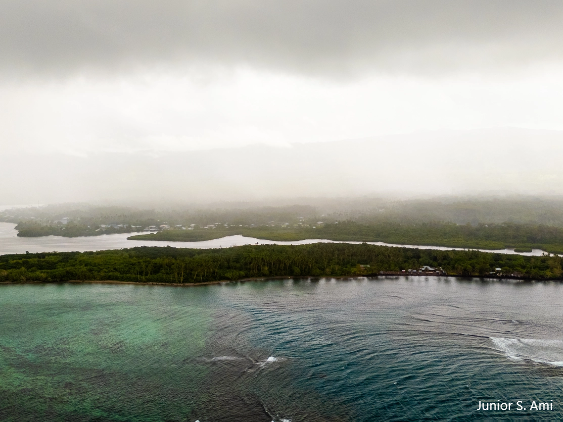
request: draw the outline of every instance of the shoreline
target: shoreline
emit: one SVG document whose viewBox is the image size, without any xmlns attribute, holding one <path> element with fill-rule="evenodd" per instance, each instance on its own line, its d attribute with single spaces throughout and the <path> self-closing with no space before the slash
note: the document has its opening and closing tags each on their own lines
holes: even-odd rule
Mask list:
<svg viewBox="0 0 563 422">
<path fill-rule="evenodd" d="M 183 287 L 192 287 L 225 284 L 241 282 L 262 281 L 286 279 L 290 279 L 295 278 L 292 276 L 275 276 L 271 277 L 259 277 L 236 280 L 222 280 L 194 283 L 168 283 L 146 282 L 117 281 L 115 280 L 74 280 L 55 282 L 32 281 L 32 280 L 20 282 L 0 282 L 0 285 L 34 285 L 67 284 L 104 284 L 127 285 L 158 286 Z M 340 276 L 338 277 L 330 277 L 333 278 L 351 278 L 348 276 Z M 316 277 L 320 279 L 324 277 Z"/>
<path fill-rule="evenodd" d="M 124 285 L 156 286 L 173 287 L 192 287 L 216 285 L 225 285 L 230 283 L 268 281 L 294 279 L 312 279 L 319 280 L 324 278 L 337 280 L 348 279 L 358 279 L 362 278 L 373 279 L 395 278 L 402 277 L 408 278 L 431 277 L 469 279 L 474 279 L 482 281 L 509 281 L 518 280 L 525 283 L 550 282 L 558 281 L 563 283 L 563 278 L 535 279 L 529 279 L 513 276 L 490 276 L 486 277 L 474 276 L 423 274 L 412 274 L 408 275 L 398 274 L 380 274 L 378 275 L 367 275 L 359 276 L 355 275 L 343 276 L 316 276 L 306 277 L 284 276 L 260 277 L 248 278 L 236 280 L 223 280 L 195 283 L 168 283 L 146 282 L 138 282 L 107 280 L 73 280 L 58 282 L 27 281 L 19 282 L 0 282 L 0 286 L 5 285 L 39 285 L 82 284 L 86 285 L 93 284 Z"/>
</svg>

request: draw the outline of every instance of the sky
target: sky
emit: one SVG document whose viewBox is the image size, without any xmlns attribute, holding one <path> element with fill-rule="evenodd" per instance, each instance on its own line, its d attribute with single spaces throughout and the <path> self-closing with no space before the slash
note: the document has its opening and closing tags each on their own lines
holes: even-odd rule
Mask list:
<svg viewBox="0 0 563 422">
<path fill-rule="evenodd" d="M 271 1 L 267 0 L 166 0 L 158 2 L 142 0 L 0 0 L 0 204 L 139 199 L 155 195 L 160 201 L 182 197 L 190 202 L 301 196 L 336 196 L 380 194 L 427 195 L 499 192 L 561 194 L 563 172 L 556 163 L 562 158 L 563 116 L 563 5 L 562 1 L 478 0 Z"/>
</svg>

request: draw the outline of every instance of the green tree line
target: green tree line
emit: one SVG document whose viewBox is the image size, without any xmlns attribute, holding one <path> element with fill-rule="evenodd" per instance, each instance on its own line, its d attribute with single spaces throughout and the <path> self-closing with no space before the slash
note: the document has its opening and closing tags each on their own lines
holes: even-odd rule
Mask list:
<svg viewBox="0 0 563 422">
<path fill-rule="evenodd" d="M 502 268 L 503 274 L 515 274 L 524 279 L 550 279 L 562 277 L 562 258 L 548 255 L 531 257 L 470 251 L 445 251 L 377 246 L 365 244 L 318 244 L 291 246 L 272 245 L 250 246 L 206 250 L 173 248 L 145 247 L 111 251 L 25 254 L 0 256 L 0 282 L 22 282 L 26 281 L 57 282 L 76 280 L 108 280 L 138 282 L 177 283 L 193 283 L 261 277 L 286 276 L 302 277 L 378 275 L 381 271 L 386 272 L 417 269 L 425 265 L 443 268 L 449 275 L 472 276 L 486 276 L 497 268 Z"/>
</svg>

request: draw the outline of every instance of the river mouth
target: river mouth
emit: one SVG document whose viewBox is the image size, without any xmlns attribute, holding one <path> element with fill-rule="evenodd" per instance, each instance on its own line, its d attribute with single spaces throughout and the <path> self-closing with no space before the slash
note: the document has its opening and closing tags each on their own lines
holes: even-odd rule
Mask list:
<svg viewBox="0 0 563 422">
<path fill-rule="evenodd" d="M 195 289 L 163 289 L 158 286 L 113 285 L 0 285 L 0 393 L 3 397 L 0 413 L 1 420 L 67 420 L 288 421 L 348 421 L 444 419 L 479 419 L 478 402 L 505 398 L 524 399 L 534 390 L 534 399 L 552 400 L 563 385 L 563 370 L 558 364 L 563 358 L 560 297 L 563 287 L 558 283 L 483 283 L 477 280 L 431 277 L 412 278 L 294 279 L 206 286 Z M 562 410 L 554 407 L 546 421 L 563 417 Z M 538 419 L 544 416 L 520 413 Z"/>
</svg>

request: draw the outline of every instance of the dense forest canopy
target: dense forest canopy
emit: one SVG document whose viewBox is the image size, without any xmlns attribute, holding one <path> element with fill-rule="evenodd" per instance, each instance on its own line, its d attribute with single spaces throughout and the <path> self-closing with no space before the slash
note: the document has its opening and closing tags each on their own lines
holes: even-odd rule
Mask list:
<svg viewBox="0 0 563 422">
<path fill-rule="evenodd" d="M 562 257 L 552 256 L 531 257 L 470 251 L 451 251 L 425 250 L 357 244 L 320 244 L 292 246 L 270 245 L 236 247 L 210 250 L 150 247 L 144 247 L 113 251 L 57 253 L 46 253 L 0 256 L 0 281 L 11 282 L 37 281 L 44 282 L 61 282 L 75 280 L 108 280 L 138 282 L 177 283 L 194 283 L 262 277 L 287 276 L 291 277 L 352 276 L 378 275 L 382 272 L 394 272 L 400 274 L 402 270 L 417 270 L 424 266 L 440 268 L 449 275 L 472 276 L 509 276 L 526 279 L 543 279 L 562 278 Z"/>
</svg>

